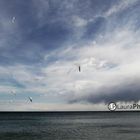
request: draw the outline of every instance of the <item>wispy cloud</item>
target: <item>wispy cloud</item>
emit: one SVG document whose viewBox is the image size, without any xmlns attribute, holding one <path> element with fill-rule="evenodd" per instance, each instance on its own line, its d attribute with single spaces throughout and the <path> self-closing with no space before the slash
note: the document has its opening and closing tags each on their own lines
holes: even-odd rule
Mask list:
<svg viewBox="0 0 140 140">
<path fill-rule="evenodd" d="M 135 5 L 138 1 L 139 0 L 130 1 L 132 0 L 127 0 L 123 1 L 120 1 L 109 9 L 109 10 L 105 12 L 105 16 L 110 16 L 119 12 L 119 13 L 122 12 L 124 11 L 122 10 L 124 10 L 131 7 L 131 6 Z"/>
</svg>

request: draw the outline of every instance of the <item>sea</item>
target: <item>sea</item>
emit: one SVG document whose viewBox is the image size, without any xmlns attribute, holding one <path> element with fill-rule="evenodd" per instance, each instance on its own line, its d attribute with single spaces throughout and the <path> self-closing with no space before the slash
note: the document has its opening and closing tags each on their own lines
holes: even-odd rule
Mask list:
<svg viewBox="0 0 140 140">
<path fill-rule="evenodd" d="M 1 112 L 0 115 L 0 140 L 140 140 L 140 112 L 119 112 L 115 111 L 113 112 Z"/>
</svg>

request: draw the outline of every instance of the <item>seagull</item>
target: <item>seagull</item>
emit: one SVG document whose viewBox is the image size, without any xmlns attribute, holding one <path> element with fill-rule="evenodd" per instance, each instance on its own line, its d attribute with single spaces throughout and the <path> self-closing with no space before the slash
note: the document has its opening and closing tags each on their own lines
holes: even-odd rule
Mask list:
<svg viewBox="0 0 140 140">
<path fill-rule="evenodd" d="M 13 90 L 10 92 L 14 95 L 16 95 L 16 91 L 14 90 Z"/>
<path fill-rule="evenodd" d="M 78 69 L 79 67 L 79 72 L 81 72 L 81 66 L 79 64 Z"/>
<path fill-rule="evenodd" d="M 77 64 L 73 64 L 77 66 L 78 67 L 77 68 L 75 68 L 74 67 L 70 69 L 67 73 L 68 74 L 72 72 L 72 71 L 76 71 L 76 69 L 78 68 L 78 72 L 81 72 L 81 65 Z"/>
<path fill-rule="evenodd" d="M 12 23 L 15 23 L 15 19 L 17 18 L 13 17 L 12 19 Z"/>
<path fill-rule="evenodd" d="M 30 102 L 34 101 L 33 100 L 32 97 L 28 97 Z"/>
<path fill-rule="evenodd" d="M 81 72 L 81 65 L 79 64 L 74 64 L 78 67 L 78 71 Z"/>
</svg>

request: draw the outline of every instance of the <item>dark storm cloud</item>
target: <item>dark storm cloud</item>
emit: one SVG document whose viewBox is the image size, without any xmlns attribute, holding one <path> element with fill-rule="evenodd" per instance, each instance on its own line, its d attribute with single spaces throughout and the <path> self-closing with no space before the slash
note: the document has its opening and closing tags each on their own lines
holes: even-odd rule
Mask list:
<svg viewBox="0 0 140 140">
<path fill-rule="evenodd" d="M 95 91 L 93 89 L 93 94 L 92 92 L 88 93 L 83 97 L 81 97 L 70 100 L 70 103 L 78 102 L 82 102 L 97 103 L 103 103 L 101 102 L 106 103 L 112 102 L 125 101 L 123 102 L 139 101 L 140 99 L 140 88 L 139 84 L 140 80 L 135 80 L 127 79 L 127 81 L 121 82 L 114 86 L 109 86 L 111 87 L 107 86 L 107 87 L 105 86 L 100 88 L 99 90 Z"/>
</svg>

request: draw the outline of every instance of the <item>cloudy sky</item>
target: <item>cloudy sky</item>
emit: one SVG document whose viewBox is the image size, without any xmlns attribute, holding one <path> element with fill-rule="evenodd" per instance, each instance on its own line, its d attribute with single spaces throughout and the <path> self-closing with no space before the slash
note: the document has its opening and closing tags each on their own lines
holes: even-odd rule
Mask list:
<svg viewBox="0 0 140 140">
<path fill-rule="evenodd" d="M 15 110 L 44 110 L 48 111 L 73 110 L 106 110 L 108 102 L 123 102 L 140 101 L 140 15 L 140 0 L 30 0 L 26 1 L 20 0 L 0 0 L 0 111 L 4 110 L 8 111 Z M 33 101 L 32 104 L 27 97 L 32 97 Z M 81 72 L 77 71 L 79 66 L 81 67 Z"/>
</svg>

